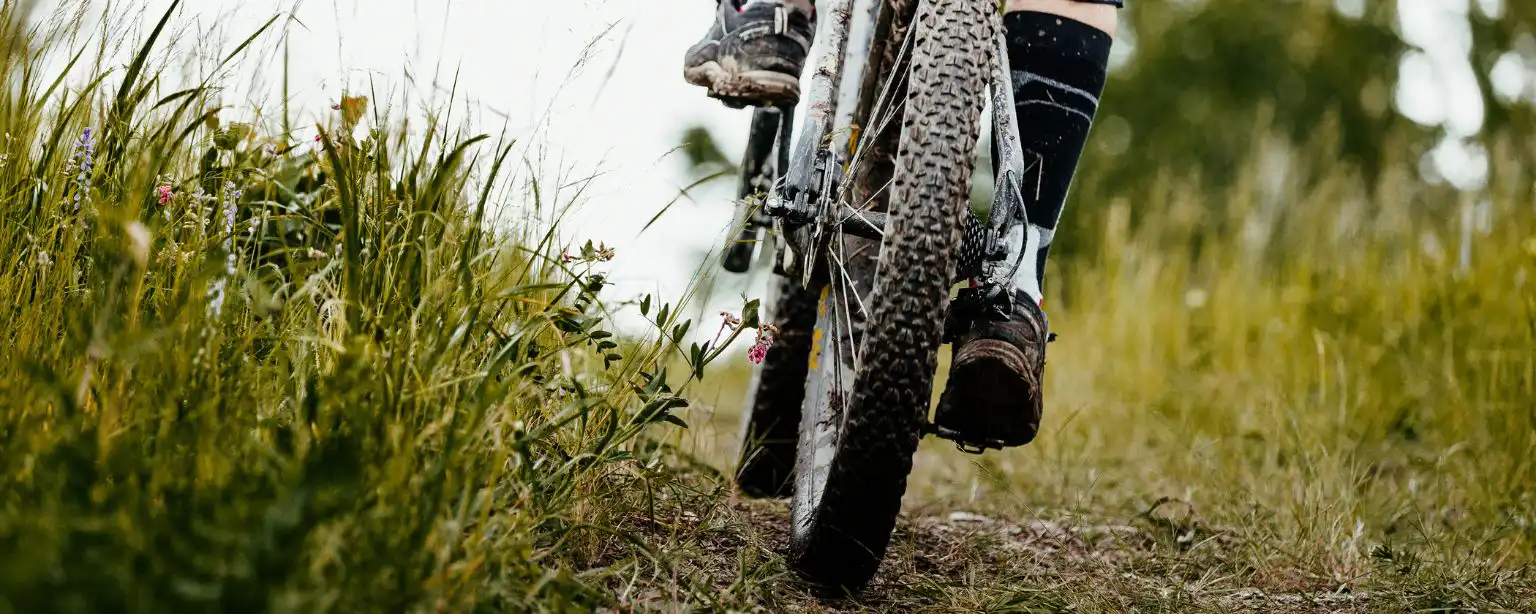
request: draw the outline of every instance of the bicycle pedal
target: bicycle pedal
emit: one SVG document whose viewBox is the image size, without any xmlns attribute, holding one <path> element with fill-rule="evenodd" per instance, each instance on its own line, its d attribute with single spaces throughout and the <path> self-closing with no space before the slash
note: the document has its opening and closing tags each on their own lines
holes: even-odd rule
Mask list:
<svg viewBox="0 0 1536 614">
<path fill-rule="evenodd" d="M 982 440 L 978 442 L 970 440 L 961 433 L 930 422 L 925 424 L 923 431 L 925 435 L 933 435 L 953 442 L 961 452 L 976 455 L 982 455 L 988 450 L 1002 450 L 1007 447 L 999 440 Z"/>
</svg>

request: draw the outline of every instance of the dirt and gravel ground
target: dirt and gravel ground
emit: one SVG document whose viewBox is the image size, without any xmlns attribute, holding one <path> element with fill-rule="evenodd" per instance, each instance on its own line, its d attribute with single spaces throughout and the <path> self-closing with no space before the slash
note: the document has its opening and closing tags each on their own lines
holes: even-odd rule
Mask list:
<svg viewBox="0 0 1536 614">
<path fill-rule="evenodd" d="M 1414 611 L 1432 595 L 1401 593 L 1380 596 L 1297 575 L 1264 573 L 1232 566 L 1239 558 L 1226 555 L 1245 546 L 1221 531 L 1201 525 L 1186 506 L 1169 501 L 1149 514 L 1121 523 L 1105 523 L 1063 515 L 1055 519 L 1002 519 L 959 510 L 903 516 L 881 570 L 869 587 L 856 597 L 818 594 L 784 569 L 780 554 L 787 540 L 788 504 L 723 495 L 717 506 L 678 506 L 670 521 L 636 521 L 637 533 L 659 549 L 657 556 L 670 561 L 671 569 L 637 567 L 632 585 L 651 588 L 628 593 L 621 583 L 614 587 L 631 611 L 683 611 L 890 612 L 1271 612 L 1280 613 Z M 671 573 L 672 592 L 657 588 L 656 573 Z"/>
</svg>

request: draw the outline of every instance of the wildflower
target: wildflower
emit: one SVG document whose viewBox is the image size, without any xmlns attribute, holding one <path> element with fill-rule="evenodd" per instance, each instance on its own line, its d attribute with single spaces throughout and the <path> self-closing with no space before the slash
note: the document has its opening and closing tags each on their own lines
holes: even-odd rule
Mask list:
<svg viewBox="0 0 1536 614">
<path fill-rule="evenodd" d="M 39 267 L 45 268 L 49 267 L 54 263 L 49 253 L 45 251 L 39 251 L 37 254 L 37 263 Z"/>
<path fill-rule="evenodd" d="M 215 280 L 209 291 L 209 308 L 211 316 L 216 318 L 222 313 L 222 309 L 225 299 L 226 292 L 227 278 L 221 277 Z"/>
<path fill-rule="evenodd" d="M 769 349 L 771 348 L 780 330 L 772 324 L 764 323 L 759 326 L 754 344 L 749 350 L 748 355 L 748 360 L 755 364 L 760 364 L 765 358 Z"/>
<path fill-rule="evenodd" d="M 274 143 L 267 143 L 263 148 L 264 152 L 269 156 L 275 157 L 277 155 L 278 149 L 277 145 Z"/>
<path fill-rule="evenodd" d="M 233 248 L 233 236 L 237 202 L 242 193 L 231 180 L 224 183 L 224 196 L 221 209 L 222 224 L 221 225 L 222 247 L 226 255 L 225 275 L 215 280 L 209 292 L 209 308 L 213 317 L 218 317 L 221 313 L 225 298 L 226 288 L 229 277 L 235 274 L 235 256 Z"/>
<path fill-rule="evenodd" d="M 322 138 L 323 140 L 322 134 L 317 133 L 317 134 L 314 139 L 314 142 L 318 143 L 322 142 Z"/>
<path fill-rule="evenodd" d="M 78 212 L 83 201 L 88 204 L 91 175 L 94 167 L 94 149 L 96 142 L 92 128 L 87 127 L 82 130 L 81 136 L 74 142 L 70 160 L 66 168 L 68 173 L 74 175 L 76 190 L 73 198 L 74 210 Z"/>
<path fill-rule="evenodd" d="M 189 231 L 195 231 L 201 234 L 203 230 L 206 216 L 205 203 L 213 199 L 200 186 L 188 199 L 189 210 L 185 216 L 184 228 Z M 169 215 L 169 209 L 166 214 Z"/>
<path fill-rule="evenodd" d="M 760 364 L 764 359 L 766 357 L 768 346 L 760 344 L 756 344 L 751 348 L 749 349 L 748 356 L 749 361 L 755 364 Z"/>
<path fill-rule="evenodd" d="M 161 185 L 156 188 L 158 203 L 163 206 L 169 204 L 174 198 L 173 188 L 169 185 Z"/>
<path fill-rule="evenodd" d="M 244 194 L 232 181 L 226 181 L 224 185 L 224 197 L 221 210 L 223 220 L 222 231 L 224 237 L 224 248 L 229 249 L 235 221 L 237 200 Z"/>
</svg>

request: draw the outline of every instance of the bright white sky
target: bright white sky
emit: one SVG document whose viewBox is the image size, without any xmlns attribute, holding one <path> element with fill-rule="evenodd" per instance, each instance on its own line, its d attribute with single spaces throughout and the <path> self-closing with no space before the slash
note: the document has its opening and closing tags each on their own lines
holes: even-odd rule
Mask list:
<svg viewBox="0 0 1536 614">
<path fill-rule="evenodd" d="M 344 90 L 413 91 L 416 98 L 430 94 L 432 79 L 445 92 L 457 77 L 459 97 L 472 100 L 477 130 L 494 132 L 505 122 L 511 135 L 541 146 L 540 171 L 547 184 L 560 175 L 570 180 L 600 173 L 590 186 L 570 239 L 598 239 L 618 248 L 615 276 L 625 295 L 659 290 L 664 297 L 676 297 L 686 289 L 704 251 L 719 246 L 731 217 L 729 181 L 676 203 L 655 227 L 641 236 L 638 229 L 687 184 L 680 155 L 673 153 L 682 127 L 697 122 L 712 128 L 729 155 L 741 149 L 748 113 L 725 109 L 681 81 L 681 55 L 709 25 L 712 6 L 704 0 L 301 0 L 293 13 L 298 22 L 289 26 L 292 94 L 312 112 L 322 111 Z M 1478 188 L 1486 177 L 1486 153 L 1472 140 L 1483 126 L 1483 109 L 1470 62 L 1469 10 L 1500 15 L 1505 0 L 1400 0 L 1400 31 L 1418 49 L 1403 58 L 1403 78 L 1394 101 L 1402 114 L 1424 125 L 1443 126 L 1447 137 L 1430 156 L 1440 174 L 1459 187 Z M 275 14 L 295 9 L 295 0 L 185 0 L 179 24 L 197 24 L 177 32 L 176 48 L 206 65 L 233 44 L 207 45 L 204 40 L 240 41 Z M 1535 65 L 1514 55 L 1496 71 L 1498 89 L 1520 97 L 1536 91 Z M 255 86 L 273 93 L 283 57 L 270 36 L 256 53 L 269 61 L 244 63 L 235 84 L 250 82 L 257 74 L 268 80 Z M 109 26 L 147 28 L 171 0 L 112 4 L 144 8 L 145 17 Z M 725 291 L 720 308 L 729 307 L 745 287 L 738 284 Z M 1359 10 L 1364 0 L 1334 0 L 1342 13 Z M 248 106 L 236 106 L 226 119 L 253 112 Z M 406 69 L 418 80 L 414 86 L 400 80 Z M 503 205 L 516 206 L 522 198 L 506 196 Z M 231 102 L 244 102 L 249 96 L 231 93 Z"/>
</svg>

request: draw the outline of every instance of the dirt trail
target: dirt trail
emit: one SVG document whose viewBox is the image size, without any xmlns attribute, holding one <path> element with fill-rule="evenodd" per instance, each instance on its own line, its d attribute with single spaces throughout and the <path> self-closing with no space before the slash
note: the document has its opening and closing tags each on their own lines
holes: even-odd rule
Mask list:
<svg viewBox="0 0 1536 614">
<path fill-rule="evenodd" d="M 755 500 L 714 490 L 720 482 L 697 483 L 696 498 L 671 502 L 665 535 L 656 534 L 654 544 L 688 542 L 687 567 L 719 597 L 722 610 L 744 602 L 769 612 L 1030 612 L 1359 612 L 1392 610 L 1391 600 L 1343 590 L 1335 579 L 1313 577 L 1299 571 L 1259 571 L 1248 567 L 1235 533 L 1206 525 L 1195 510 L 1178 501 L 1165 500 L 1143 514 L 1117 518 L 1086 518 L 1067 510 L 1038 510 L 1028 518 L 1009 518 L 920 503 L 945 498 L 908 490 L 909 508 L 900 519 L 891 546 L 870 586 L 854 599 L 821 600 L 786 570 L 782 555 L 788 542 L 788 502 Z M 703 422 L 692 448 L 704 461 L 693 468 L 729 466 L 736 434 L 734 416 L 717 416 Z M 953 463 L 930 457 L 921 467 L 953 467 Z M 955 479 L 952 475 L 914 477 L 915 482 Z M 940 454 L 946 451 L 927 447 L 919 454 Z M 714 480 L 730 481 L 724 473 L 714 473 Z"/>
<path fill-rule="evenodd" d="M 799 612 L 932 611 L 1273 612 L 1370 612 L 1365 595 L 1329 591 L 1269 590 L 1243 585 L 1240 579 L 1218 577 L 1214 558 L 1197 552 L 1201 548 L 1224 549 L 1221 536 L 1206 534 L 1193 527 L 1117 524 L 1069 524 L 1040 520 L 1013 522 L 960 511 L 902 518 L 879 574 L 862 594 L 853 599 L 820 599 L 785 574 L 766 610 Z M 788 505 L 779 501 L 756 501 L 734 496 L 727 504 L 733 514 L 752 528 L 734 536 L 726 532 L 715 546 L 721 577 L 730 575 L 742 548 L 766 549 L 770 557 L 783 550 L 787 539 Z M 1200 548 L 1179 541 L 1205 540 Z"/>
</svg>

